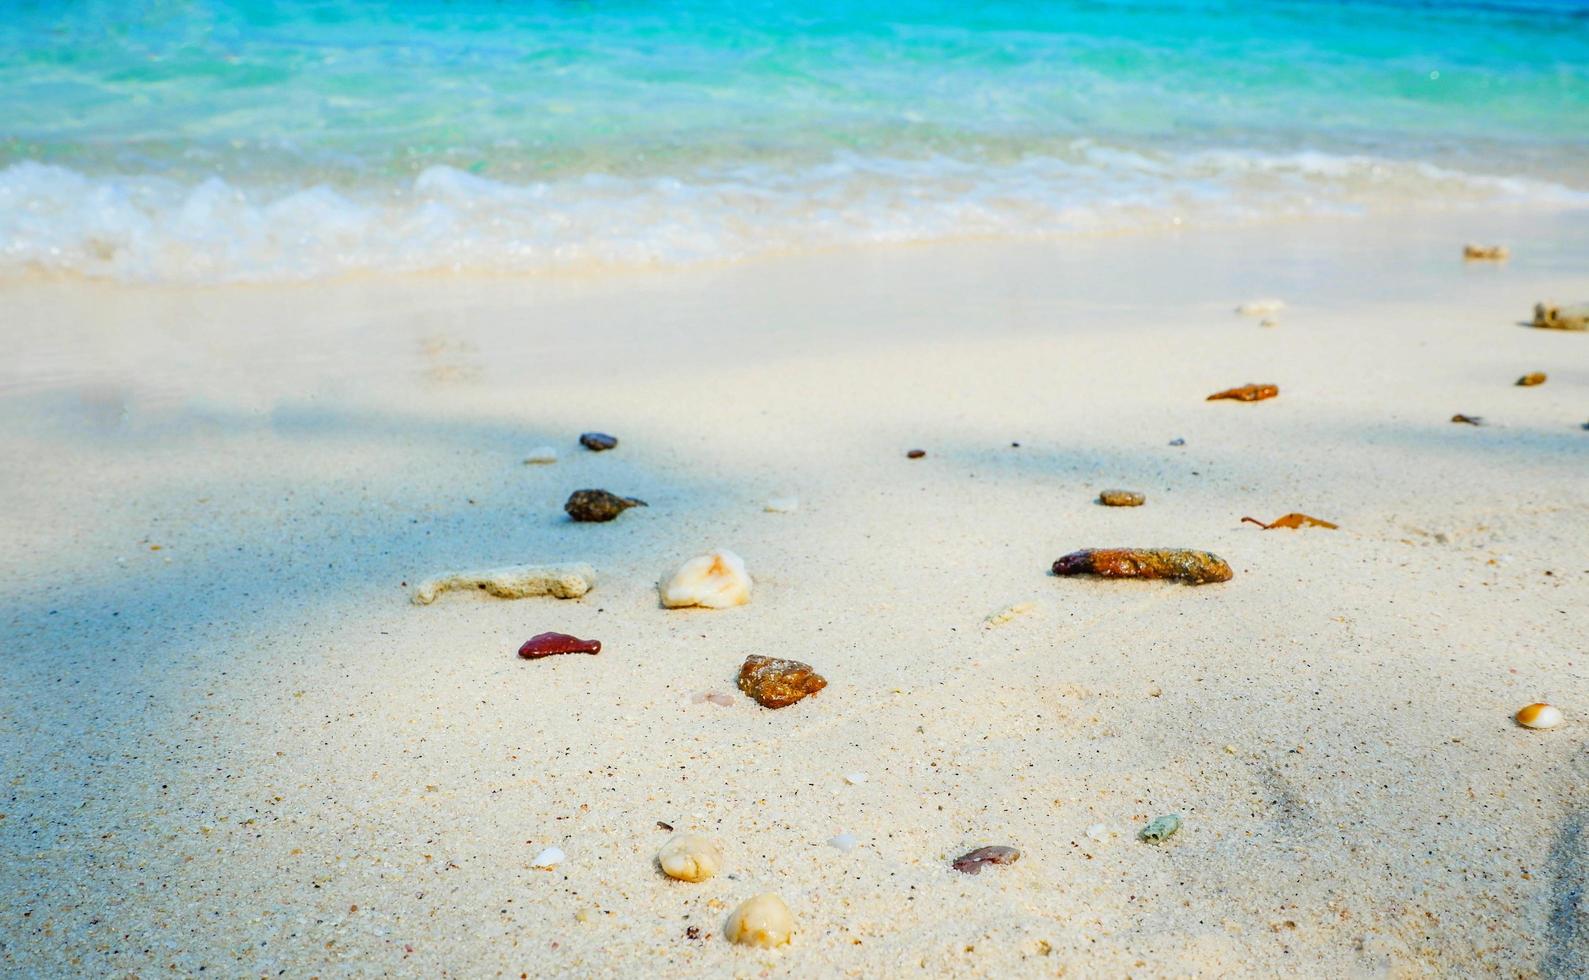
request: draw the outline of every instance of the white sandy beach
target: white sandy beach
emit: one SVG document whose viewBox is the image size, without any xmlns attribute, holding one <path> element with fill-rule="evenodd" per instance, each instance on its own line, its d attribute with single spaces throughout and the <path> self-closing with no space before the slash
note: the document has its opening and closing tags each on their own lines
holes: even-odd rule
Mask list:
<svg viewBox="0 0 1589 980">
<path fill-rule="evenodd" d="M 0 536 L 0 972 L 8 975 L 437 976 L 1585 976 L 1589 967 L 1589 336 L 1521 327 L 1536 300 L 1589 301 L 1589 215 L 1315 222 L 1240 231 L 842 252 L 671 272 L 186 289 L 29 280 L 1 285 Z M 1054 578 L 1048 567 L 1066 551 L 1112 545 L 1205 547 L 1230 560 L 1234 581 L 1206 586 Z M 581 601 L 464 595 L 412 605 L 410 587 L 441 569 L 556 560 L 591 562 L 600 583 Z M 714 545 L 742 554 L 757 585 L 750 605 L 722 611 L 660 609 L 657 577 Z M 830 686 L 796 706 L 771 712 L 733 690 L 748 653 L 809 661 Z M 783 895 L 799 926 L 793 944 L 775 953 L 732 946 L 719 935 L 732 907 L 761 890 Z M 725 873 L 698 886 L 667 880 L 653 864 L 663 821 L 722 841 Z M 609 525 L 570 524 L 561 502 L 586 486 L 648 500 Z M 518 644 L 548 629 L 601 640 L 601 655 L 518 660 Z M 1020 861 L 965 877 L 948 860 L 984 843 L 1016 845 Z M 1340 530 L 1263 531 L 1239 520 L 1296 511 L 1339 522 Z M 1562 707 L 1566 726 L 1529 732 L 1511 714 L 1539 699 Z M 1280 397 L 1253 405 L 1203 399 L 1247 381 L 1279 384 Z M 1161 847 L 1135 839 L 1147 819 L 1173 811 L 1185 827 Z M 1271 294 L 1288 302 L 1269 329 L 1232 308 Z M 1462 263 L 1465 240 L 1511 245 L 1506 264 Z M 1147 494 L 1142 508 L 1098 507 L 1097 492 L 1117 485 Z M 617 434 L 617 450 L 590 454 L 575 441 L 587 429 Z M 991 629 L 986 614 L 1026 599 L 1036 610 Z M 541 444 L 560 449 L 555 465 L 522 465 Z M 554 871 L 530 866 L 551 845 L 568 855 Z M 779 493 L 799 495 L 795 514 L 762 510 Z M 691 702 L 705 690 L 733 693 L 732 706 Z M 843 830 L 860 841 L 849 854 L 826 843 Z"/>
</svg>

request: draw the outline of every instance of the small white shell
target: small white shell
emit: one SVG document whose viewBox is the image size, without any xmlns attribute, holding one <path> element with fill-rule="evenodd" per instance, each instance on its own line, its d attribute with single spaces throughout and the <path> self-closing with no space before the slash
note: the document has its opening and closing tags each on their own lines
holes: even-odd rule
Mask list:
<svg viewBox="0 0 1589 980">
<path fill-rule="evenodd" d="M 827 843 L 833 847 L 844 853 L 848 853 L 854 849 L 857 845 L 857 840 L 855 836 L 848 832 L 843 832 L 830 839 Z"/>
<path fill-rule="evenodd" d="M 1515 719 L 1519 725 L 1533 729 L 1547 729 L 1555 727 L 1563 723 L 1564 717 L 1561 711 L 1549 703 L 1535 703 L 1524 707 L 1517 712 Z"/>
<path fill-rule="evenodd" d="M 853 772 L 845 775 L 844 780 L 851 785 L 857 785 L 864 784 L 867 779 L 867 774 L 863 772 Z"/>
<path fill-rule="evenodd" d="M 1285 308 L 1285 302 L 1277 298 L 1260 298 L 1247 301 L 1235 309 L 1238 314 L 1253 316 L 1263 316 L 1276 313 Z"/>
<path fill-rule="evenodd" d="M 720 550 L 688 560 L 659 588 L 663 605 L 670 608 L 701 606 L 709 608 L 726 608 L 747 603 L 750 599 L 752 581 L 746 570 L 743 560 L 729 550 Z"/>
<path fill-rule="evenodd" d="M 542 446 L 529 451 L 524 460 L 525 465 L 540 464 L 549 464 L 556 463 L 558 459 L 558 452 L 554 447 Z"/>
<path fill-rule="evenodd" d="M 764 504 L 764 508 L 767 512 L 778 513 L 793 513 L 799 509 L 799 498 L 792 495 L 781 495 L 769 498 Z"/>
<path fill-rule="evenodd" d="M 786 904 L 776 894 L 764 893 L 747 900 L 734 910 L 726 924 L 725 935 L 733 943 L 771 949 L 788 944 L 795 930 L 793 917 Z"/>
<path fill-rule="evenodd" d="M 566 859 L 566 854 L 558 847 L 548 847 L 541 851 L 531 863 L 533 867 L 547 869 L 554 867 Z"/>
<path fill-rule="evenodd" d="M 714 876 L 721 870 L 723 860 L 721 852 L 715 843 L 702 835 L 690 834 L 677 834 L 668 840 L 658 852 L 657 860 L 664 873 L 674 879 L 690 882 L 702 882 Z"/>
</svg>

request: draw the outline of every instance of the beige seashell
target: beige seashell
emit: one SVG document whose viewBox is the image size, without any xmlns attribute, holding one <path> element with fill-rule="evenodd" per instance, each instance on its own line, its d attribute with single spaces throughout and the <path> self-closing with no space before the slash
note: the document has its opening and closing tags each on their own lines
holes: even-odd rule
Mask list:
<svg viewBox="0 0 1589 980">
<path fill-rule="evenodd" d="M 772 949 L 789 943 L 795 930 L 793 917 L 786 904 L 775 894 L 765 893 L 746 900 L 731 914 L 725 929 L 725 936 L 734 943 Z"/>
<path fill-rule="evenodd" d="M 741 558 L 726 549 L 689 559 L 664 583 L 659 586 L 662 604 L 670 608 L 701 606 L 709 608 L 727 608 L 749 602 L 753 583 Z"/>
<path fill-rule="evenodd" d="M 1563 723 L 1564 717 L 1561 711 L 1549 703 L 1535 703 L 1524 707 L 1518 711 L 1515 717 L 1518 724 L 1524 727 L 1535 729 L 1547 729 L 1555 727 Z"/>
<path fill-rule="evenodd" d="M 1276 313 L 1285 308 L 1285 302 L 1277 298 L 1260 298 L 1247 301 L 1236 308 L 1238 314 L 1250 316 L 1263 316 Z"/>
<path fill-rule="evenodd" d="M 690 882 L 701 882 L 715 876 L 721 869 L 723 861 L 721 852 L 715 843 L 706 837 L 696 834 L 677 834 L 669 839 L 658 852 L 657 861 L 664 873 L 674 879 Z"/>
<path fill-rule="evenodd" d="M 769 498 L 764 505 L 765 511 L 773 513 L 792 513 L 799 510 L 799 498 L 793 495 L 780 495 Z"/>
</svg>

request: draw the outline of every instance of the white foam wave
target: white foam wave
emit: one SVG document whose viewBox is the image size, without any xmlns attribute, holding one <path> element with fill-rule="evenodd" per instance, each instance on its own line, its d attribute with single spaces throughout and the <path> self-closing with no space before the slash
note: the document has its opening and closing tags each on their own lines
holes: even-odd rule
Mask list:
<svg viewBox="0 0 1589 980">
<path fill-rule="evenodd" d="M 1274 155 L 1232 150 L 1166 154 L 1079 141 L 1064 154 L 997 163 L 945 157 L 909 159 L 842 156 L 815 167 L 717 166 L 684 176 L 636 178 L 591 174 L 528 184 L 505 183 L 443 166 L 430 167 L 405 186 L 339 191 L 321 185 L 281 190 L 234 186 L 215 177 L 191 186 L 154 176 L 91 177 L 61 167 L 23 161 L 0 171 L 0 275 L 70 274 L 124 281 L 196 283 L 299 280 L 353 273 L 407 273 L 436 271 L 531 272 L 579 267 L 673 264 L 734 259 L 776 251 L 979 237 L 1043 238 L 1090 232 L 1204 224 L 1227 225 L 1284 217 L 1494 204 L 1555 209 L 1589 207 L 1589 193 L 1538 179 L 1474 174 L 1424 163 L 1309 152 Z"/>
</svg>

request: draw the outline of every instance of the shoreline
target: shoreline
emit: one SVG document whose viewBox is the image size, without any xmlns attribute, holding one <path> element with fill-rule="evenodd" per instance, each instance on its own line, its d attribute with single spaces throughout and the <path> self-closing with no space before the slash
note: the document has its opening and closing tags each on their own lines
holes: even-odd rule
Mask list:
<svg viewBox="0 0 1589 980">
<path fill-rule="evenodd" d="M 21 972 L 522 972 L 534 975 L 943 973 L 953 975 L 1263 973 L 1571 975 L 1589 968 L 1579 893 L 1589 852 L 1580 729 L 1588 717 L 1589 337 L 1516 327 L 1537 299 L 1584 300 L 1589 215 L 1547 221 L 1360 223 L 1038 245 L 945 246 L 818 255 L 595 281 L 439 281 L 180 290 L 8 283 L 14 361 L 0 373 L 0 464 L 9 473 L 0 615 L 11 637 L 1 660 L 0 767 L 15 776 L 1 810 L 3 965 Z M 594 563 L 599 585 L 584 600 L 445 598 L 421 609 L 403 586 L 445 568 L 559 560 Z M 1178 545 L 1215 550 L 1236 569 L 1232 583 L 1199 587 L 1054 579 L 1047 566 L 1076 547 Z M 720 545 L 742 554 L 757 585 L 750 605 L 721 611 L 659 609 L 655 581 L 682 559 Z M 733 671 L 752 652 L 811 662 L 830 686 L 797 706 L 767 712 L 734 692 Z M 733 948 L 717 934 L 738 901 L 770 889 L 790 902 L 799 934 L 777 954 Z M 660 821 L 722 839 L 725 874 L 695 887 L 663 879 L 652 864 Z M 649 501 L 607 526 L 567 524 L 561 499 L 587 485 Z M 600 656 L 518 661 L 517 645 L 548 629 L 602 640 Z M 955 854 L 993 843 L 1020 847 L 1021 861 L 967 878 L 947 868 Z M 1517 729 L 1510 713 L 1536 699 L 1558 704 L 1570 722 L 1548 733 Z M 1239 522 L 1298 510 L 1340 523 L 1340 530 L 1262 531 Z M 1247 382 L 1278 383 L 1281 397 L 1253 405 L 1203 402 L 1207 393 Z M 1505 266 L 1463 265 L 1465 240 L 1511 244 Z M 1288 301 L 1273 329 L 1231 310 L 1268 294 Z M 1162 848 L 1132 836 L 1167 811 L 1186 821 Z M 618 450 L 587 454 L 573 440 L 591 428 L 619 435 Z M 1146 492 L 1143 508 L 1096 507 L 1111 485 Z M 992 629 L 983 617 L 1022 600 L 1037 609 Z M 569 855 L 554 873 L 528 866 L 554 845 Z M 523 454 L 551 443 L 560 462 L 525 467 Z M 780 492 L 801 498 L 791 515 L 761 509 Z M 860 841 L 848 855 L 825 844 L 843 830 Z M 707 689 L 733 694 L 730 706 L 691 701 Z M 1450 425 L 1454 411 L 1485 416 L 1485 428 Z M 1551 376 L 1536 390 L 1511 384 L 1532 369 Z"/>
</svg>

